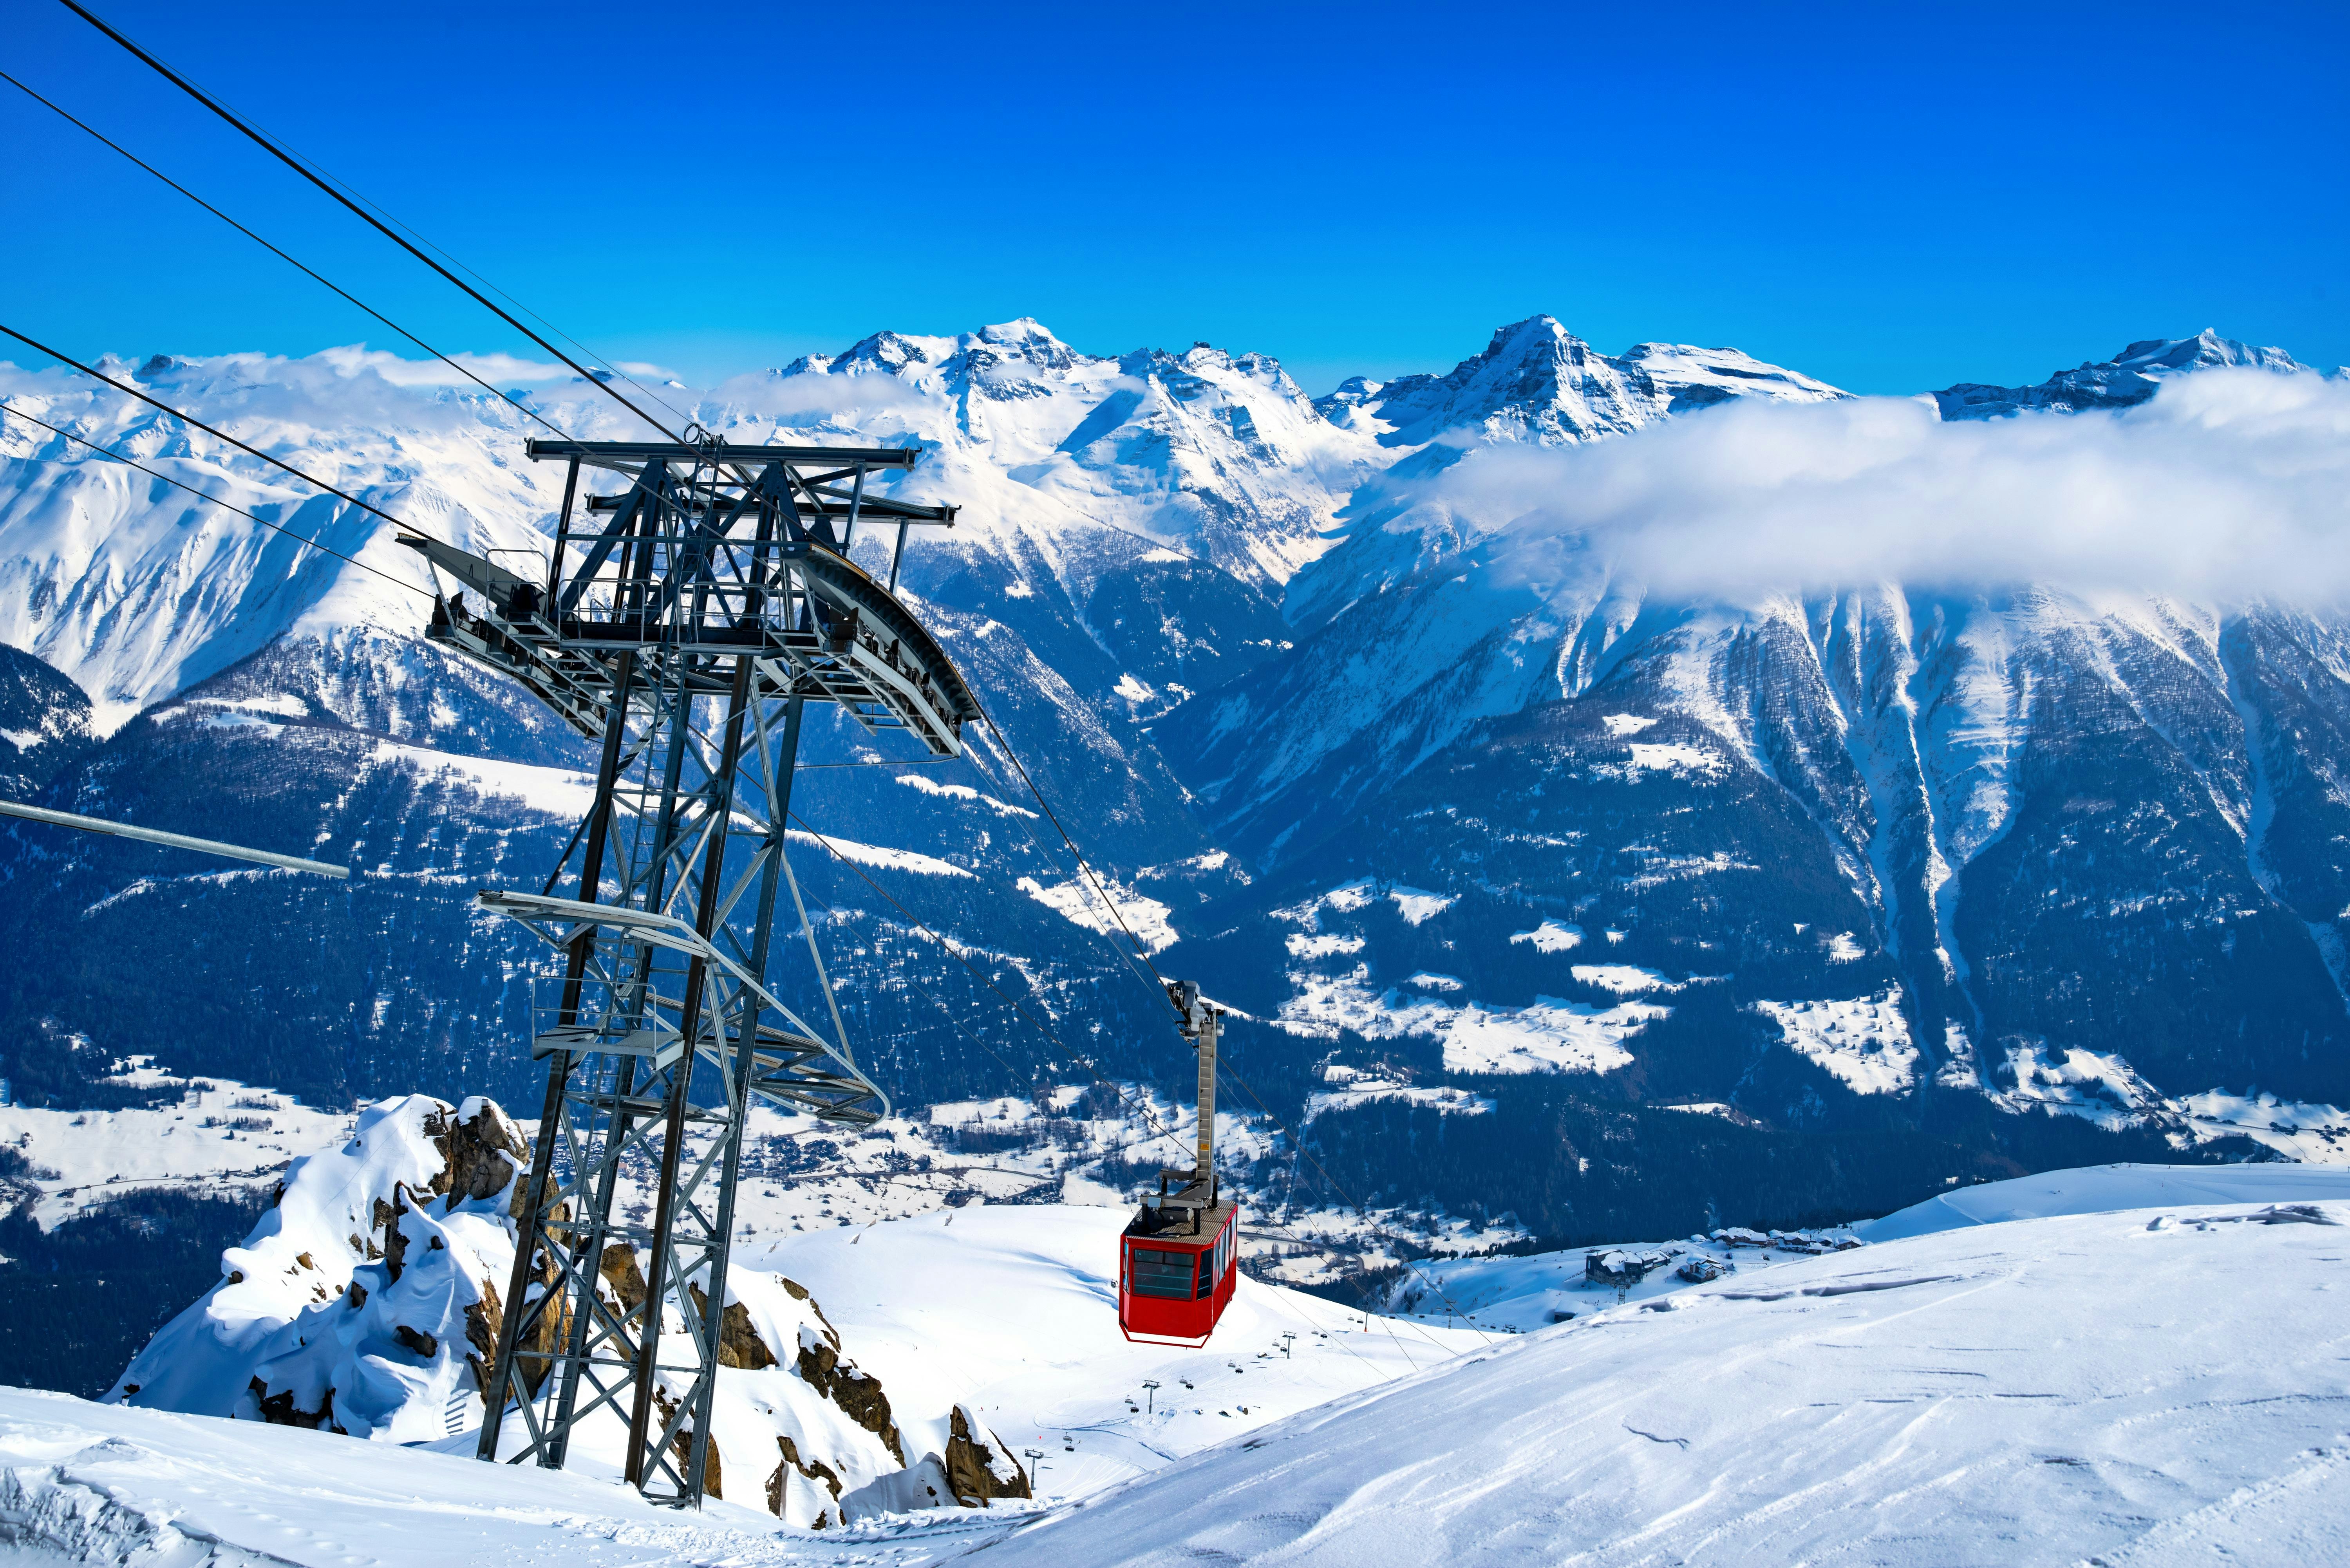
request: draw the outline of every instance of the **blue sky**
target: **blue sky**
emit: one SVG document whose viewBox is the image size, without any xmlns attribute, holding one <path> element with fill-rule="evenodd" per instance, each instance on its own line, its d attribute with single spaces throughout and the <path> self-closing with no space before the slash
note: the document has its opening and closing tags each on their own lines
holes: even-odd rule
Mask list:
<svg viewBox="0 0 2350 1568">
<path fill-rule="evenodd" d="M 845 344 L 878 327 L 942 333 L 1028 315 L 1094 353 L 1209 342 L 1275 354 L 1316 393 L 1349 374 L 1442 369 L 1482 348 L 1494 327 L 1545 310 L 1608 352 L 1647 338 L 1732 345 L 1861 391 L 1908 392 L 1962 380 L 2029 381 L 2141 337 L 2214 327 L 2330 366 L 2350 359 L 2348 7 L 2100 5 L 758 6 L 298 5 L 101 0 L 99 13 L 598 351 L 711 378 Z M 7 257 L 0 319 L 77 351 L 303 351 L 388 335 L 15 90 L 0 83 L 0 231 Z M 443 348 L 518 349 L 521 340 L 48 0 L 16 0 L 0 64 Z"/>
</svg>

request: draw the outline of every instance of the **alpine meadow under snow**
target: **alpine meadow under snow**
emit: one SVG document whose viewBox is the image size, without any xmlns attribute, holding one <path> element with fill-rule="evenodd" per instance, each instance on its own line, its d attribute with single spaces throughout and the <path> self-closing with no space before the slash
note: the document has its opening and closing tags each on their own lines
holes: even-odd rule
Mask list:
<svg viewBox="0 0 2350 1568">
<path fill-rule="evenodd" d="M 962 510 L 906 548 L 901 591 L 1002 727 L 941 764 L 826 713 L 811 720 L 787 848 L 807 909 L 779 930 L 773 984 L 818 1017 L 811 938 L 891 1116 L 862 1136 L 763 1109 L 746 1143 L 733 1270 L 713 1291 L 726 1345 L 702 1515 L 660 1513 L 610 1482 L 619 1444 L 584 1436 L 574 1474 L 492 1470 L 467 1460 L 515 1251 L 512 1201 L 545 1082 L 525 1042 L 541 950 L 473 893 L 540 886 L 581 816 L 594 758 L 536 701 L 424 641 L 430 576 L 383 522 L 68 371 L 1 368 L 0 546 L 0 795 L 350 865 L 340 885 L 11 820 L 0 832 L 0 1299 L 73 1336 L 48 1379 L 107 1399 L 0 1395 L 0 1539 L 30 1559 L 119 1562 L 1172 1563 L 2302 1563 L 2348 1556 L 2340 1227 L 2350 1220 L 2350 379 L 2212 334 L 2145 341 L 2039 383 L 1865 399 L 1731 349 L 1645 343 L 1611 356 L 1537 316 L 1447 371 L 1307 394 L 1271 358 L 1208 347 L 1093 356 L 1026 319 L 941 337 L 892 334 L 702 389 L 642 373 L 643 393 L 732 442 L 919 446 L 887 493 Z M 110 358 L 107 370 L 465 549 L 540 571 L 564 474 L 523 454 L 536 423 L 438 368 L 356 346 L 313 356 Z M 1131 1346 L 1116 1333 L 1114 1238 L 1133 1199 L 1186 1139 L 1191 1057 L 1119 950 L 1126 933 L 1231 1010 L 1219 1140 L 1249 1277 L 1207 1351 Z M 574 436 L 640 435 L 595 389 L 542 364 L 470 362 Z M 618 1247 L 598 1272 L 618 1300 L 647 1285 Z M 254 520 L 48 432 L 106 445 Z M 142 1268 L 126 1317 L 80 1310 Z M 870 530 L 854 555 L 886 580 L 892 539 Z M 1102 875 L 1068 863 L 1047 805 Z"/>
</svg>

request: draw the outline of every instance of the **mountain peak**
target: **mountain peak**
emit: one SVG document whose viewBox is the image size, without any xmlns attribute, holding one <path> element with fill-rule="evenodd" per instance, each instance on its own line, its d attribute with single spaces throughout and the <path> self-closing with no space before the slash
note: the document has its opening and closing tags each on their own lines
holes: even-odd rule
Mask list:
<svg viewBox="0 0 2350 1568">
<path fill-rule="evenodd" d="M 1315 403 L 1326 418 L 1350 426 L 1367 414 L 1389 428 L 1378 438 L 1387 445 L 1419 444 L 1453 431 L 1472 431 L 1490 440 L 1565 444 L 1629 431 L 1665 417 L 1741 397 L 1759 396 L 1776 400 L 1817 401 L 1846 396 L 1825 383 L 1754 359 L 1738 350 L 1654 343 L 1638 345 L 1619 358 L 1602 354 L 1546 313 L 1496 328 L 1485 350 L 1442 377 L 1414 374 L 1378 385 L 1357 378 Z"/>
<path fill-rule="evenodd" d="M 1066 350 L 1067 346 L 1048 328 L 1033 317 L 1024 317 L 1009 321 L 982 327 L 974 336 L 978 340 L 1006 347 L 1049 346 Z"/>
<path fill-rule="evenodd" d="M 2034 387 L 2006 387 L 1963 382 L 1933 394 L 1944 421 L 2003 417 L 2032 410 L 2066 412 L 2127 408 L 2149 400 L 2167 377 L 2216 368 L 2248 368 L 2291 374 L 2306 369 L 2281 348 L 2253 346 L 2222 337 L 2209 327 L 2192 337 L 2132 341 L 2106 362 L 2085 361 L 2075 369 L 2059 371 Z"/>
</svg>

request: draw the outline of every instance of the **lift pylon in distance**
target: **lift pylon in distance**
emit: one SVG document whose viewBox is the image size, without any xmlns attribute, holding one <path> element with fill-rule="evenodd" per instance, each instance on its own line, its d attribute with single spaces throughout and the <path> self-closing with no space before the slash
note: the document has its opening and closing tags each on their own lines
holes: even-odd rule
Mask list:
<svg viewBox="0 0 2350 1568">
<path fill-rule="evenodd" d="M 705 1490 L 729 1251 L 746 1115 L 754 1096 L 852 1127 L 874 1123 L 889 1106 L 843 1037 L 827 1040 L 774 992 L 768 976 L 779 892 L 794 886 L 784 848 L 806 706 L 832 702 L 869 732 L 903 731 L 932 755 L 956 755 L 978 706 L 947 654 L 893 593 L 909 528 L 952 524 L 953 507 L 910 504 L 867 493 L 873 474 L 911 467 L 918 451 L 533 440 L 531 459 L 568 462 L 563 508 L 543 570 L 530 575 L 432 539 L 403 539 L 458 587 L 437 601 L 430 638 L 533 691 L 601 750 L 591 807 L 543 888 L 482 891 L 483 906 L 520 921 L 548 944 L 549 971 L 533 981 L 530 1050 L 549 1074 L 532 1167 L 524 1180 L 515 1264 L 502 1300 L 478 1457 L 558 1469 L 580 1441 L 653 1501 L 697 1507 Z M 889 583 L 879 582 L 849 559 L 858 532 L 895 529 Z M 619 477 L 624 487 L 578 503 L 582 470 Z"/>
<path fill-rule="evenodd" d="M 1222 1199 L 1213 1164 L 1216 1056 L 1223 1012 L 1204 1000 L 1196 982 L 1178 981 L 1167 987 L 1180 1016 L 1180 1029 L 1198 1052 L 1198 1127 L 1194 1168 L 1189 1171 L 1161 1169 L 1156 1200 L 1146 1199 L 1120 1238 L 1118 1288 L 1119 1325 L 1128 1339 L 1196 1346 L 1205 1345 L 1237 1288 L 1238 1204 Z"/>
</svg>

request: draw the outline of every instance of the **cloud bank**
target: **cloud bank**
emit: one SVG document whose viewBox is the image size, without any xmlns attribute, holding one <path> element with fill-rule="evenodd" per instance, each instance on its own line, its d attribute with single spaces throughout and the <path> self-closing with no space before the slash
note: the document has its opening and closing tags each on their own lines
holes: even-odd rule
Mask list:
<svg viewBox="0 0 2350 1568">
<path fill-rule="evenodd" d="M 1770 590 L 1849 587 L 1893 581 L 1923 591 L 1996 591 L 2029 584 L 2084 592 L 2157 593 L 2206 601 L 2332 603 L 2350 599 L 2350 380 L 2251 370 L 2214 370 L 2178 379 L 2148 403 L 2117 414 L 2027 414 L 2010 420 L 1943 423 L 1924 400 L 1870 399 L 1812 406 L 1730 405 L 1627 437 L 1577 448 L 1504 448 L 1475 452 L 1425 483 L 1399 526 L 1442 527 L 1485 537 L 1492 556 L 1527 581 L 1562 575 L 1594 556 L 1665 596 L 1745 600 Z"/>
</svg>

